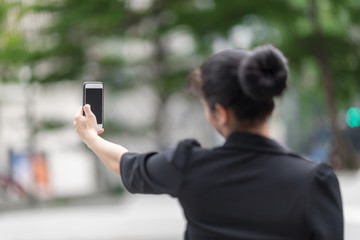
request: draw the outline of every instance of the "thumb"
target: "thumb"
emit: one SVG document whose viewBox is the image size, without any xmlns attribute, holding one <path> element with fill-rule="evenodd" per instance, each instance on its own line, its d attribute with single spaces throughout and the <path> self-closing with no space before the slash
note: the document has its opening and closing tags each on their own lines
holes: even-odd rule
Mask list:
<svg viewBox="0 0 360 240">
<path fill-rule="evenodd" d="M 86 104 L 83 108 L 84 111 L 86 116 L 91 117 L 89 116 L 94 116 L 93 112 L 91 110 L 91 106 L 88 104 Z"/>
</svg>

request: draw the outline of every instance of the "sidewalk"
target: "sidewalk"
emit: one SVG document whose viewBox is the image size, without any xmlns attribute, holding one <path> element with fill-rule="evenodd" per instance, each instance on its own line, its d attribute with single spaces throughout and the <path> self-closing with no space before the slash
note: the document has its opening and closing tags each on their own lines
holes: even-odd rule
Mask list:
<svg viewBox="0 0 360 240">
<path fill-rule="evenodd" d="M 80 207 L 82 206 L 60 208 L 27 210 L 16 212 L 9 212 L 0 214 L 0 235 L 2 240 L 75 240 L 106 240 L 117 239 L 126 240 L 145 239 L 172 240 L 182 239 L 185 221 L 183 220 L 181 210 L 176 200 L 166 196 L 151 196 L 127 195 L 122 199 L 120 204 L 113 205 L 93 206 Z"/>
</svg>

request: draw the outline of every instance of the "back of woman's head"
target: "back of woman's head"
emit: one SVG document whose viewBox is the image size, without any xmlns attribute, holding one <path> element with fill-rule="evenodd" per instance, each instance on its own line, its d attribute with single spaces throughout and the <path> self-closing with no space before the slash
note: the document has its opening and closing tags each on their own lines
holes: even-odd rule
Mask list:
<svg viewBox="0 0 360 240">
<path fill-rule="evenodd" d="M 236 117 L 239 121 L 246 122 L 251 124 L 256 122 L 265 120 L 272 112 L 274 108 L 274 97 L 280 96 L 286 88 L 287 82 L 288 71 L 286 59 L 280 51 L 272 46 L 268 45 L 258 47 L 252 50 L 248 50 L 236 49 L 226 50 L 216 54 L 209 59 L 198 69 L 192 74 L 191 81 L 197 82 L 198 90 L 211 109 L 214 109 L 215 103 L 232 109 Z"/>
</svg>

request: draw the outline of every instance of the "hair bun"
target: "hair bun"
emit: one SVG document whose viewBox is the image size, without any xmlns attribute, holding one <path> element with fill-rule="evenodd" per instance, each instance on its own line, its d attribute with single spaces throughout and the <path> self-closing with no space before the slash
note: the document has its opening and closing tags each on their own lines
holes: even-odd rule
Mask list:
<svg viewBox="0 0 360 240">
<path fill-rule="evenodd" d="M 247 57 L 241 61 L 238 71 L 240 85 L 246 95 L 255 100 L 269 100 L 276 96 L 280 96 L 286 88 L 287 82 L 288 71 L 286 58 L 284 56 L 281 51 L 270 45 L 265 45 L 253 49 Z"/>
</svg>

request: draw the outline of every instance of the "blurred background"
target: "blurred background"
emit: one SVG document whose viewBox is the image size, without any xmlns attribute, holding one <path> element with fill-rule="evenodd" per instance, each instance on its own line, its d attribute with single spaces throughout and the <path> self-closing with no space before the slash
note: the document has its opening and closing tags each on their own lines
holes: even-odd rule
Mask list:
<svg viewBox="0 0 360 240">
<path fill-rule="evenodd" d="M 327 162 L 335 168 L 340 180 L 344 204 L 347 240 L 360 239 L 360 174 L 358 170 L 360 163 L 360 66 L 360 2 L 356 0 L 263 0 L 241 1 L 199 0 L 88 0 L 84 1 L 66 0 L 1 0 L 0 6 L 0 239 L 182 239 L 185 222 L 177 202 L 166 196 L 138 196 L 125 193 L 120 178 L 106 169 L 77 137 L 72 125 L 75 112 L 82 103 L 82 84 L 86 81 L 103 81 L 105 86 L 105 138 L 123 145 L 131 151 L 141 152 L 166 149 L 175 146 L 178 141 L 185 138 L 197 138 L 206 148 L 221 144 L 224 140 L 212 130 L 206 121 L 199 100 L 187 92 L 187 74 L 213 54 L 228 48 L 251 48 L 258 45 L 270 43 L 282 50 L 288 59 L 291 73 L 288 91 L 277 103 L 278 107 L 271 122 L 272 137 L 317 162 Z"/>
</svg>

